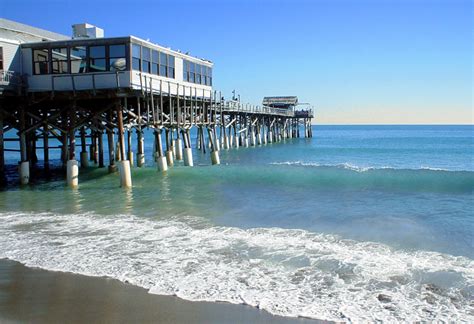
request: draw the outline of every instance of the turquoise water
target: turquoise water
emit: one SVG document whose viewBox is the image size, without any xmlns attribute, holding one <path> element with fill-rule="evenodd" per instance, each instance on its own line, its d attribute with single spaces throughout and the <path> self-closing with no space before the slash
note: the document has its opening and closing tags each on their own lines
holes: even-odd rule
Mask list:
<svg viewBox="0 0 474 324">
<path fill-rule="evenodd" d="M 16 187 L 17 176 L 14 166 L 8 169 L 9 184 L 0 194 L 0 255 L 33 266 L 98 276 L 108 276 L 150 289 L 150 293 L 169 294 L 192 300 L 226 301 L 257 306 L 276 314 L 340 320 L 430 320 L 435 319 L 474 320 L 474 195 L 474 126 L 315 126 L 312 139 L 290 139 L 261 147 L 240 148 L 220 152 L 222 165 L 211 167 L 209 155 L 194 151 L 195 168 L 186 168 L 179 164 L 164 175 L 158 173 L 151 158 L 152 136 L 146 135 L 147 168 L 133 170 L 133 190 L 120 190 L 118 175 L 108 175 L 106 169 L 89 168 L 80 172 L 80 189 L 66 189 L 61 169 L 46 179 L 39 170 L 34 184 L 25 188 Z M 17 157 L 9 153 L 7 160 L 16 164 Z"/>
</svg>

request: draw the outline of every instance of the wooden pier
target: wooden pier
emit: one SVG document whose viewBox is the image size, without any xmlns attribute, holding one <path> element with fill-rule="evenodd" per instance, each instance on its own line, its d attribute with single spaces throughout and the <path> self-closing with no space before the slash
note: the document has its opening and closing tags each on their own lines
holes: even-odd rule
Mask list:
<svg viewBox="0 0 474 324">
<path fill-rule="evenodd" d="M 164 172 L 178 160 L 183 160 L 184 166 L 193 166 L 191 128 L 197 128 L 196 148 L 209 155 L 211 164 L 220 164 L 219 150 L 262 145 L 296 137 L 312 137 L 311 122 L 313 115 L 311 110 L 295 110 L 297 100 L 284 107 L 277 105 L 290 97 L 274 97 L 272 102 L 260 106 L 240 103 L 236 100 L 225 100 L 221 93 L 212 88 L 212 63 L 129 36 L 120 38 L 75 39 L 30 43 L 18 45 L 22 62 L 22 72 L 2 71 L 0 78 L 0 176 L 4 178 L 5 162 L 5 141 L 18 141 L 20 183 L 29 184 L 30 170 L 38 162 L 37 151 L 43 150 L 45 171 L 49 169 L 49 151 L 55 149 L 60 150 L 62 163 L 67 169 L 67 183 L 72 187 L 77 187 L 79 169 L 93 165 L 101 168 L 107 165 L 109 172 L 120 171 L 122 187 L 132 187 L 130 171 L 131 166 L 142 167 L 145 163 L 145 159 L 152 158 L 160 171 Z M 150 128 L 154 133 L 153 152 L 145 152 L 143 131 Z M 136 152 L 132 151 L 132 133 L 136 134 Z M 55 147 L 49 145 L 51 139 L 55 139 L 61 144 Z M 76 147 L 80 147 L 80 154 L 76 157 Z M 103 157 L 107 150 L 108 158 Z"/>
</svg>

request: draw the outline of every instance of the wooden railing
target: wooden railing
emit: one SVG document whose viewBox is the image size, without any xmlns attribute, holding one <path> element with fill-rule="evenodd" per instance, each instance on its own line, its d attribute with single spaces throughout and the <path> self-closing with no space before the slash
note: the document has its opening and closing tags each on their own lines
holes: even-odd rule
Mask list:
<svg viewBox="0 0 474 324">
<path fill-rule="evenodd" d="M 4 70 L 0 71 L 0 85 L 9 86 L 17 86 L 21 84 L 21 78 L 18 74 L 13 71 L 9 71 Z"/>
</svg>

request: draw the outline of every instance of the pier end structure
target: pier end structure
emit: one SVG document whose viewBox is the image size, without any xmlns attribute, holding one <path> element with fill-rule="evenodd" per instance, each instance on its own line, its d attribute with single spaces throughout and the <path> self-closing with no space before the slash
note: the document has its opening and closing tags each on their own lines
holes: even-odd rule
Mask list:
<svg viewBox="0 0 474 324">
<path fill-rule="evenodd" d="M 2 68 L 0 86 L 0 170 L 3 170 L 5 148 L 3 144 L 4 133 L 16 130 L 19 143 L 22 183 L 28 183 L 30 170 L 37 162 L 37 141 L 42 139 L 45 169 L 49 162 L 49 149 L 60 149 L 64 166 L 78 173 L 78 163 L 75 156 L 77 135 L 80 140 L 80 163 L 83 168 L 92 165 L 105 166 L 103 137 L 105 133 L 109 153 L 108 160 L 110 172 L 120 171 L 122 187 L 131 187 L 130 167 L 132 163 L 131 134 L 135 133 L 137 138 L 137 166 L 143 165 L 146 153 L 143 138 L 144 129 L 154 128 L 155 140 L 153 156 L 160 171 L 165 171 L 174 164 L 174 160 L 184 160 L 184 165 L 193 166 L 190 129 L 196 126 L 198 148 L 204 152 L 210 148 L 212 164 L 220 164 L 219 150 L 261 143 L 278 141 L 288 136 L 284 134 L 294 125 L 295 110 L 273 104 L 258 106 L 242 103 L 238 100 L 224 100 L 222 94 L 213 89 L 213 63 L 133 36 L 119 37 L 103 37 L 103 31 L 87 24 L 75 25 L 73 37 L 52 33 L 22 24 L 0 19 L 0 53 L 4 53 L 1 60 Z M 61 143 L 55 147 L 49 146 L 49 138 Z M 77 186 L 76 182 L 70 182 L 70 186 Z M 90 159 L 88 163 L 88 147 Z"/>
</svg>

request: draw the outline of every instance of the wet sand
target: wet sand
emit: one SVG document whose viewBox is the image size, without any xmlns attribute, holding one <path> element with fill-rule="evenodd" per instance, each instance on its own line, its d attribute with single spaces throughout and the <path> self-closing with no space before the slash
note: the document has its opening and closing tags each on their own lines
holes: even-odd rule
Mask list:
<svg viewBox="0 0 474 324">
<path fill-rule="evenodd" d="M 40 323 L 191 323 L 323 323 L 318 321 L 273 316 L 267 312 L 248 306 L 223 303 L 199 302 L 186 301 L 176 297 L 147 294 L 145 289 L 126 284 L 114 279 L 100 278 L 28 268 L 17 262 L 1 259 L 0 264 L 0 323 L 32 322 Z"/>
</svg>

